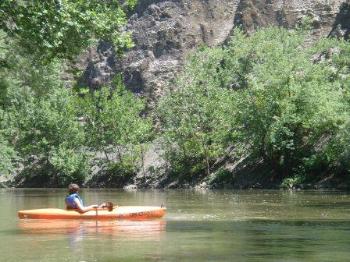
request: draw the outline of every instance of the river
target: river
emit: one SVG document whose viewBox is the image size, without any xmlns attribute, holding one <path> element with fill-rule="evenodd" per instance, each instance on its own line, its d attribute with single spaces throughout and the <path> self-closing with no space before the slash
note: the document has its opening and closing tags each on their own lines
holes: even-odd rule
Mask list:
<svg viewBox="0 0 350 262">
<path fill-rule="evenodd" d="M 84 189 L 81 194 L 87 204 L 92 204 L 108 200 L 120 205 L 159 205 L 163 204 L 167 206 L 167 215 L 162 219 L 146 221 L 79 221 L 21 220 L 17 218 L 17 210 L 50 207 L 64 208 L 65 189 L 0 189 L 0 261 L 87 261 L 253 261 L 350 261 L 350 194 L 345 192 L 323 191 L 272 191 L 258 190 L 236 191 L 196 191 L 186 190 L 125 192 L 121 190 L 104 190 Z"/>
</svg>

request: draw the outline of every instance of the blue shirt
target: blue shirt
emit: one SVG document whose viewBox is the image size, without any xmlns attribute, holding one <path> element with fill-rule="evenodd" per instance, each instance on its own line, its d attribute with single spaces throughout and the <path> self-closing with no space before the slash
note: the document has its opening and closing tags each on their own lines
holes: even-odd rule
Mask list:
<svg viewBox="0 0 350 262">
<path fill-rule="evenodd" d="M 68 195 L 65 199 L 65 200 L 67 207 L 67 208 L 72 209 L 77 209 L 78 207 L 76 203 L 75 204 L 75 199 L 79 199 L 78 200 L 81 204 L 83 207 L 83 202 L 79 195 L 76 193 L 75 193 Z"/>
</svg>

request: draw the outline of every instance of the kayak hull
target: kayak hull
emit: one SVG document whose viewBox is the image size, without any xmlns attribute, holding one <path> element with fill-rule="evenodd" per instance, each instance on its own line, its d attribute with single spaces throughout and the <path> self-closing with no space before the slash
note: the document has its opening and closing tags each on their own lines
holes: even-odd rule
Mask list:
<svg viewBox="0 0 350 262">
<path fill-rule="evenodd" d="M 67 210 L 55 208 L 34 209 L 30 210 L 24 210 L 18 211 L 18 217 L 21 219 L 85 219 L 100 220 L 123 219 L 129 219 L 140 220 L 149 219 L 160 218 L 164 216 L 167 209 L 163 207 L 145 206 L 121 206 L 119 207 L 115 207 L 111 212 L 105 209 L 101 209 L 89 211 L 85 213 L 80 213 L 75 210 Z"/>
</svg>

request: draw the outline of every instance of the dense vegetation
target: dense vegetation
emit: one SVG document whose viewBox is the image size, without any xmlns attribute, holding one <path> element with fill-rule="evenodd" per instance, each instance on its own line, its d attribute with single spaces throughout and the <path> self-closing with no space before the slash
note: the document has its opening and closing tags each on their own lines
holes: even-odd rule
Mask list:
<svg viewBox="0 0 350 262">
<path fill-rule="evenodd" d="M 20 1 L 4 0 L 0 4 L 0 172 L 4 175 L 17 174 L 17 182 L 30 181 L 29 186 L 42 185 L 63 186 L 72 181 L 82 183 L 91 178 L 92 169 L 105 171 L 100 184 L 116 183 L 122 184 L 128 182 L 141 167 L 146 146 L 157 138 L 162 144 L 170 178 L 190 181 L 210 176 L 216 178 L 230 174 L 224 167 L 228 160 L 248 159 L 252 162 L 262 161 L 270 170 L 270 176 L 288 186 L 314 179 L 326 174 L 343 175 L 346 181 L 350 170 L 350 99 L 349 80 L 350 46 L 346 41 L 334 39 L 322 39 L 312 45 L 306 41 L 307 35 L 306 29 L 290 30 L 279 28 L 262 29 L 249 36 L 236 29 L 230 42 L 224 46 L 215 48 L 202 47 L 189 57 L 186 65 L 170 92 L 160 100 L 154 114 L 145 113 L 145 102 L 125 89 L 118 75 L 110 87 L 103 87 L 99 90 L 88 90 L 73 83 L 70 87 L 61 79 L 69 61 L 98 39 L 104 39 L 114 43 L 117 52 L 132 45 L 129 35 L 119 32 L 126 21 L 125 12 L 134 5 L 136 1 L 124 1 L 124 5 L 117 1 Z M 152 120 L 147 115 L 156 116 Z"/>
<path fill-rule="evenodd" d="M 149 137 L 151 130 L 151 122 L 141 115 L 145 103 L 127 91 L 119 80 L 111 86 L 94 92 L 74 85 L 67 88 L 62 79 L 70 59 L 82 52 L 86 47 L 100 39 L 112 41 L 117 52 L 132 45 L 129 35 L 120 33 L 120 29 L 126 22 L 125 12 L 134 5 L 135 1 L 125 1 L 122 6 L 119 1 L 17 1 L 7 0 L 0 3 L 0 18 L 1 23 L 0 42 L 0 173 L 4 175 L 18 172 L 17 181 L 31 181 L 29 186 L 41 185 L 62 186 L 72 181 L 83 183 L 90 171 L 90 166 L 94 164 L 111 172 L 115 176 L 124 176 L 125 171 L 133 174 L 140 154 L 139 145 Z M 118 151 L 118 166 L 113 165 L 115 159 L 107 155 Z M 100 153 L 106 154 L 103 158 Z"/>
<path fill-rule="evenodd" d="M 102 39 L 111 41 L 120 50 L 131 46 L 130 35 L 121 33 L 121 28 L 126 22 L 126 17 L 125 12 L 136 4 L 136 0 L 125 0 L 123 5 L 119 0 L 102 1 L 96 0 L 86 1 L 56 0 L 40 1 L 2 0 L 0 4 L 0 27 L 10 37 L 15 38 L 26 53 L 35 55 L 37 60 L 48 62 L 55 58 L 72 58 L 78 55 L 81 50 L 89 46 L 94 39 Z"/>
<path fill-rule="evenodd" d="M 270 176 L 289 185 L 303 182 L 329 173 L 340 174 L 348 174 L 349 170 L 349 77 L 349 44 L 343 40 L 323 39 L 312 45 L 306 43 L 306 33 L 302 30 L 287 30 L 280 28 L 261 29 L 250 37 L 237 29 L 228 46 L 216 48 L 203 48 L 195 53 L 189 60 L 182 74 L 179 78 L 176 91 L 170 93 L 160 104 L 159 110 L 163 125 L 165 141 L 172 145 L 166 153 L 175 173 L 197 175 L 213 172 L 220 176 L 223 170 L 217 167 L 218 159 L 248 157 L 252 160 L 261 160 L 271 169 Z"/>
</svg>

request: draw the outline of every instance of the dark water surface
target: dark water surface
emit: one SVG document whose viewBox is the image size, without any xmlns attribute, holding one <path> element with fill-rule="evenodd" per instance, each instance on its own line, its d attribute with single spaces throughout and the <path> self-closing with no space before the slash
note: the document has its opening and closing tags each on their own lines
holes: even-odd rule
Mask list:
<svg viewBox="0 0 350 262">
<path fill-rule="evenodd" d="M 0 194 L 0 261 L 176 261 L 350 261 L 350 194 L 342 192 L 330 192 L 308 191 L 297 192 L 281 191 L 147 191 L 127 192 L 115 190 L 84 190 L 82 194 L 86 203 L 91 204 L 109 200 L 120 205 L 159 205 L 163 203 L 169 208 L 166 217 L 160 220 L 142 221 L 87 221 L 21 220 L 17 219 L 17 211 L 23 209 L 54 207 L 64 208 L 65 190 L 56 189 L 1 189 Z"/>
</svg>

